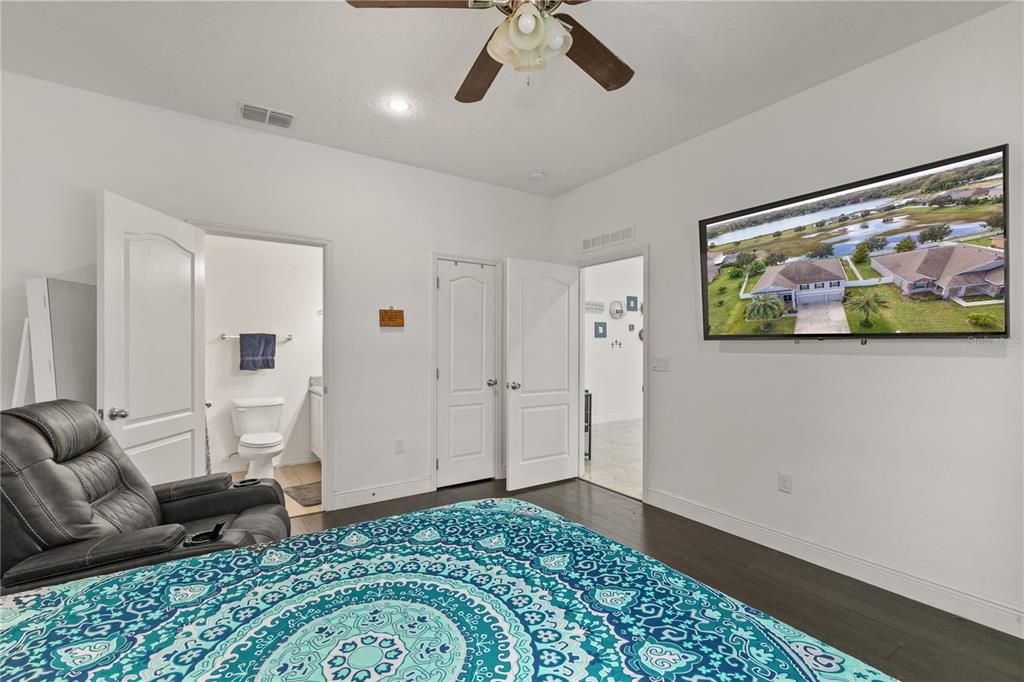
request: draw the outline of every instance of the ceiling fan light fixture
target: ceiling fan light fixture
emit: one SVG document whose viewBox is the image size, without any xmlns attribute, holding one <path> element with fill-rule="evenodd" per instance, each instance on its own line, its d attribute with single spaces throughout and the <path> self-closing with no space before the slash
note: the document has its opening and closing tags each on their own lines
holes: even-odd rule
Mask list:
<svg viewBox="0 0 1024 682">
<path fill-rule="evenodd" d="M 546 59 L 550 59 L 564 55 L 568 52 L 572 45 L 572 38 L 566 26 L 558 19 L 550 15 L 545 15 L 544 19 L 545 29 L 545 40 L 543 50 L 543 55 Z"/>
<path fill-rule="evenodd" d="M 538 48 L 520 51 L 519 58 L 513 65 L 514 71 L 525 72 L 529 72 L 541 70 L 545 67 L 545 62 L 542 50 Z"/>
<path fill-rule="evenodd" d="M 519 51 L 509 40 L 509 31 L 510 19 L 506 18 L 493 34 L 487 45 L 487 51 L 489 56 L 495 61 L 504 65 L 515 64 L 519 59 Z"/>
<path fill-rule="evenodd" d="M 540 10 L 531 2 L 522 2 L 511 17 L 511 21 L 507 31 L 509 40 L 513 46 L 520 50 L 530 50 L 540 47 L 545 41 L 545 22 Z"/>
</svg>

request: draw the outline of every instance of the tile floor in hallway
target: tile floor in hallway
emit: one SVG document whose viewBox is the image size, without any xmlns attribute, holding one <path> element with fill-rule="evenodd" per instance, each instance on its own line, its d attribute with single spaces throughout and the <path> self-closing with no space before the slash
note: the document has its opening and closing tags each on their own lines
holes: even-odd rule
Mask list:
<svg viewBox="0 0 1024 682">
<path fill-rule="evenodd" d="M 583 479 L 637 499 L 642 499 L 642 459 L 643 419 L 637 419 L 592 424 L 591 459 L 585 462 Z"/>
<path fill-rule="evenodd" d="M 275 468 L 274 479 L 284 488 L 313 483 L 321 481 L 321 462 L 317 462 L 280 466 Z M 303 506 L 286 494 L 285 499 L 285 505 L 290 517 L 295 517 L 323 511 L 322 504 L 313 506 Z M 231 475 L 236 481 L 245 477 L 245 472 L 236 472 Z"/>
</svg>

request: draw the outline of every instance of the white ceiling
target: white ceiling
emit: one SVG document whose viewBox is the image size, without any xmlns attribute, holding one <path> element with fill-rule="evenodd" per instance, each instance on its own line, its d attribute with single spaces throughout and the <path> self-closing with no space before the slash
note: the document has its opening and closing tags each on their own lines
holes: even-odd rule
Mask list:
<svg viewBox="0 0 1024 682">
<path fill-rule="evenodd" d="M 238 125 L 235 101 L 242 99 L 297 114 L 296 127 L 282 135 L 527 191 L 554 196 L 665 149 L 992 9 L 1003 2 L 654 2 L 598 0 L 565 9 L 636 70 L 635 79 L 619 91 L 607 93 L 566 59 L 531 78 L 505 68 L 482 103 L 460 104 L 452 98 L 484 42 L 503 16 L 496 10 L 356 10 L 340 2 L 2 2 L 2 63 L 5 70 Z M 392 93 L 405 94 L 413 103 L 412 115 L 398 120 L 380 109 Z M 547 172 L 546 181 L 527 178 L 534 169 Z"/>
</svg>

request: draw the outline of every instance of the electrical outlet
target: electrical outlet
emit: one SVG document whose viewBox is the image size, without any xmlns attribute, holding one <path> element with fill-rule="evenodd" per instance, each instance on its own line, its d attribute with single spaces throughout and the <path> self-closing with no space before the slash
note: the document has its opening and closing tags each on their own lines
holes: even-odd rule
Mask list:
<svg viewBox="0 0 1024 682">
<path fill-rule="evenodd" d="M 792 475 L 790 474 L 779 472 L 777 475 L 777 488 L 780 493 L 792 494 L 793 487 Z"/>
<path fill-rule="evenodd" d="M 666 356 L 655 356 L 651 358 L 651 368 L 653 371 L 664 372 L 670 372 L 670 358 Z"/>
<path fill-rule="evenodd" d="M 405 451 L 405 442 L 404 438 L 396 438 L 394 445 L 394 454 L 403 454 Z"/>
</svg>

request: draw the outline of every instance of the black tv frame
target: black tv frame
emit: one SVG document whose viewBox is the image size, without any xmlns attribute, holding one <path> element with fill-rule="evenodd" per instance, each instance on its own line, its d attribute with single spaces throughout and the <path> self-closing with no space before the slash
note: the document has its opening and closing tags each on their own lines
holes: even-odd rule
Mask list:
<svg viewBox="0 0 1024 682">
<path fill-rule="evenodd" d="M 930 339 L 1010 338 L 1010 253 L 1009 194 L 1010 190 L 1009 171 L 1009 144 L 1002 144 L 975 151 L 832 187 L 700 220 L 699 224 L 701 293 L 703 336 L 704 341 L 755 340 L 773 340 L 878 339 L 899 338 Z M 1002 152 L 1003 172 L 1004 258 L 1006 281 L 1004 288 L 1005 323 L 1003 331 L 911 333 L 856 333 L 819 335 L 799 334 L 772 334 L 712 335 L 709 327 L 707 261 L 707 226 L 746 215 L 782 207 L 786 205 L 856 188 L 863 185 L 884 181 L 953 163 Z"/>
</svg>

